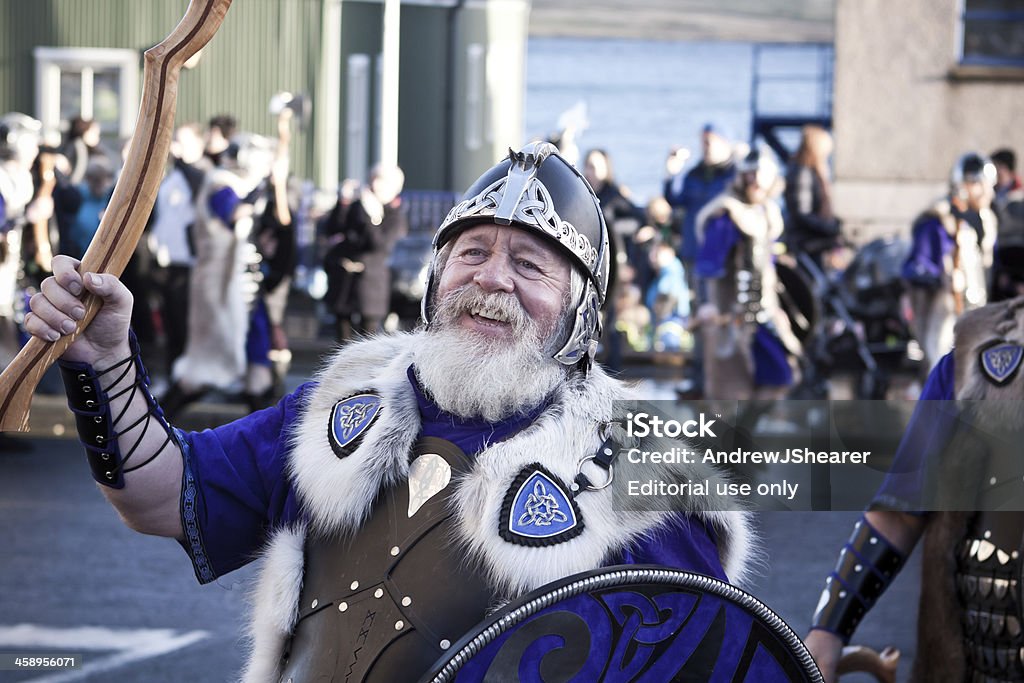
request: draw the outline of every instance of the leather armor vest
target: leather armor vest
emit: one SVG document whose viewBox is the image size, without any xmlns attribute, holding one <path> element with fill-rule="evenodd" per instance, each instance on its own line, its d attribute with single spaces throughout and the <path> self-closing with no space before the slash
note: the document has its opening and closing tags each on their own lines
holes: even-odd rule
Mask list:
<svg viewBox="0 0 1024 683">
<path fill-rule="evenodd" d="M 991 414 L 1010 406 L 1002 400 L 1018 402 L 1024 379 L 1018 372 L 1000 376 L 997 368 L 985 367 L 985 352 L 1009 340 L 1019 343 L 1018 316 L 1024 301 L 1019 299 L 981 309 L 962 319 L 957 334 L 957 399 L 968 399 L 961 408 L 968 421 L 980 426 L 975 433 L 956 443 L 951 457 L 968 458 L 975 466 L 963 470 L 975 479 L 972 483 L 960 476 L 960 486 L 976 493 L 980 511 L 971 515 L 956 550 L 955 584 L 961 611 L 967 681 L 974 683 L 1024 680 L 1024 608 L 1021 552 L 1024 541 L 1024 511 L 991 512 L 998 509 L 1019 510 L 1024 496 L 1024 467 L 1020 447 L 1024 429 L 1009 411 L 994 419 Z"/>
<path fill-rule="evenodd" d="M 283 658 L 281 681 L 328 681 L 392 683 L 417 680 L 442 653 L 484 617 L 493 597 L 481 573 L 468 564 L 457 546 L 450 542 L 454 517 L 448 500 L 454 487 L 448 484 L 470 470 L 470 459 L 448 441 L 427 437 L 415 444 L 409 480 L 381 492 L 366 522 L 354 536 L 311 534 L 305 545 L 306 561 L 298 621 Z M 439 582 L 457 590 L 437 590 Z"/>
</svg>

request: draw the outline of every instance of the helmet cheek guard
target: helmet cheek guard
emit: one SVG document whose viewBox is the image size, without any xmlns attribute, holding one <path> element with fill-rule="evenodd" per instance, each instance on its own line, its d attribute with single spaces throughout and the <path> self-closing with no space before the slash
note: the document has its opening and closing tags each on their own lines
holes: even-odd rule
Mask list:
<svg viewBox="0 0 1024 683">
<path fill-rule="evenodd" d="M 600 310 L 606 298 L 609 269 L 608 231 L 597 198 L 589 184 L 577 170 L 557 153 L 557 149 L 549 143 L 537 142 L 528 145 L 518 152 L 509 150 L 509 156 L 480 177 L 442 222 L 433 239 L 433 255 L 421 311 L 423 321 L 429 324 L 432 313 L 436 274 L 434 269 L 438 252 L 466 228 L 482 223 L 514 226 L 545 238 L 565 255 L 573 266 L 585 275 L 582 295 L 571 303 L 573 320 L 567 335 L 553 356 L 560 363 L 573 366 L 581 362 L 588 366 L 594 356 L 601 333 Z"/>
</svg>

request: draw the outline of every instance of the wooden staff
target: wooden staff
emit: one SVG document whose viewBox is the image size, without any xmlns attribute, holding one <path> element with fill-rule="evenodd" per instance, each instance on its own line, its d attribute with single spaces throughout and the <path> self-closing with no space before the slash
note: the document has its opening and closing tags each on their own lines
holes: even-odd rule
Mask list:
<svg viewBox="0 0 1024 683">
<path fill-rule="evenodd" d="M 181 67 L 210 41 L 220 26 L 233 0 L 191 0 L 183 19 L 165 40 L 145 52 L 143 92 L 140 111 L 126 162 L 98 230 L 82 260 L 81 272 L 109 273 L 119 277 L 127 264 L 142 234 L 153 207 L 163 174 L 172 136 L 179 79 Z M 32 395 L 43 374 L 75 340 L 90 323 L 102 304 L 101 299 L 85 293 L 82 298 L 86 311 L 75 332 L 51 343 L 33 336 L 0 377 L 0 431 L 26 431 Z"/>
</svg>

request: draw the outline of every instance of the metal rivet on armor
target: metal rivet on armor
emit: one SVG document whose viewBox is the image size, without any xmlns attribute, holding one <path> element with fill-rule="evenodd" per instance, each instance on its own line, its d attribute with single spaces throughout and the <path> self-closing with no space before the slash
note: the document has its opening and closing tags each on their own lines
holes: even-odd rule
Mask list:
<svg viewBox="0 0 1024 683">
<path fill-rule="evenodd" d="M 87 377 L 84 373 L 80 373 L 77 377 L 78 380 L 83 382 L 86 381 Z"/>
<path fill-rule="evenodd" d="M 397 556 L 400 552 L 399 546 L 395 546 L 391 548 L 390 553 L 393 556 Z"/>
<path fill-rule="evenodd" d="M 858 564 L 854 566 L 854 571 L 857 572 L 861 572 L 863 568 L 863 566 L 859 564 Z"/>
<path fill-rule="evenodd" d="M 1012 551 L 1011 554 L 1011 558 L 1015 560 L 1018 559 L 1019 553 L 1018 551 Z"/>
<path fill-rule="evenodd" d="M 451 645 L 450 641 L 448 639 L 444 639 L 440 641 L 440 647 L 443 649 L 448 649 Z"/>
<path fill-rule="evenodd" d="M 878 542 L 878 538 L 876 537 L 872 537 L 869 539 L 869 543 L 872 544 L 877 544 Z"/>
<path fill-rule="evenodd" d="M 847 592 L 844 590 L 843 590 L 839 592 L 838 597 L 840 598 L 844 598 L 847 596 Z"/>
<path fill-rule="evenodd" d="M 103 452 L 105 453 L 101 453 L 101 458 L 105 461 L 106 461 L 110 459 L 110 453 L 109 453 Z"/>
<path fill-rule="evenodd" d="M 395 630 L 402 630 L 404 627 L 404 623 L 401 619 L 395 623 Z"/>
<path fill-rule="evenodd" d="M 314 599 L 311 604 L 311 609 L 315 609 L 318 605 L 319 604 L 317 599 Z"/>
<path fill-rule="evenodd" d="M 991 477 L 990 480 L 990 485 L 995 485 L 997 482 L 997 478 L 995 477 Z"/>
<path fill-rule="evenodd" d="M 113 473 L 109 471 L 108 470 L 105 474 L 105 476 L 108 480 L 112 480 L 114 477 Z"/>
<path fill-rule="evenodd" d="M 340 612 L 344 612 L 348 609 L 348 605 L 347 602 L 341 602 L 338 607 L 338 608 Z"/>
<path fill-rule="evenodd" d="M 983 535 L 985 539 L 990 539 L 992 534 L 990 530 L 986 530 Z"/>
<path fill-rule="evenodd" d="M 101 416 L 95 416 L 94 418 L 94 422 L 98 424 L 102 423 L 103 419 L 103 417 Z"/>
<path fill-rule="evenodd" d="M 379 588 L 377 589 L 376 589 L 374 593 L 374 597 L 378 599 L 382 597 L 384 593 L 383 589 Z"/>
<path fill-rule="evenodd" d="M 85 403 L 86 407 L 89 408 L 95 407 L 95 402 L 91 400 L 87 400 Z"/>
<path fill-rule="evenodd" d="M 101 435 L 97 435 L 95 438 L 95 441 L 100 444 L 104 443 L 105 439 L 105 437 Z"/>
<path fill-rule="evenodd" d="M 357 581 L 353 581 L 350 585 L 350 589 L 354 591 L 358 589 L 359 587 L 359 582 Z"/>
<path fill-rule="evenodd" d="M 412 601 L 411 597 L 407 596 L 406 596 L 404 597 L 403 597 L 401 602 L 402 606 L 407 607 L 411 605 Z"/>
<path fill-rule="evenodd" d="M 87 385 L 83 385 L 81 390 L 85 393 L 89 393 L 93 390 L 92 389 L 91 387 Z"/>
</svg>

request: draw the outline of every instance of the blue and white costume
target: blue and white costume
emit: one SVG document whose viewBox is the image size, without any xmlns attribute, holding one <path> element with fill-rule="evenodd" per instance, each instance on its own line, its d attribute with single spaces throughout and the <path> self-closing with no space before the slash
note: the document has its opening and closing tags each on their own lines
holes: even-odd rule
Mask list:
<svg viewBox="0 0 1024 683">
<path fill-rule="evenodd" d="M 408 476 L 410 451 L 420 436 L 441 436 L 461 447 L 474 463 L 468 475 L 451 483 L 456 510 L 457 547 L 485 573 L 496 594 L 508 600 L 561 577 L 615 563 L 657 563 L 740 582 L 744 578 L 750 533 L 743 513 L 708 511 L 698 499 L 681 498 L 675 512 L 641 513 L 613 509 L 612 489 L 581 492 L 573 498 L 585 525 L 579 534 L 563 542 L 533 547 L 505 541 L 500 534 L 502 502 L 516 474 L 536 460 L 560 482 L 573 482 L 580 461 L 600 447 L 599 423 L 611 416 L 612 401 L 627 398 L 624 387 L 595 367 L 585 378 L 575 374 L 545 402 L 527 414 L 495 424 L 461 420 L 438 409 L 418 386 L 413 371 L 418 334 L 374 338 L 343 348 L 318 377 L 272 408 L 218 429 L 181 435 L 186 462 L 182 506 L 185 544 L 199 579 L 207 582 L 246 563 L 264 547 L 264 563 L 256 592 L 252 655 L 247 680 L 268 680 L 278 671 L 283 650 L 298 615 L 306 533 L 356 533 L 381 489 L 403 485 Z M 379 397 L 377 414 L 361 426 L 357 448 L 339 458 L 328 433 L 333 410 L 342 399 L 361 394 Z M 621 458 L 616 476 L 630 477 Z M 697 469 L 690 476 L 706 476 Z"/>
</svg>

